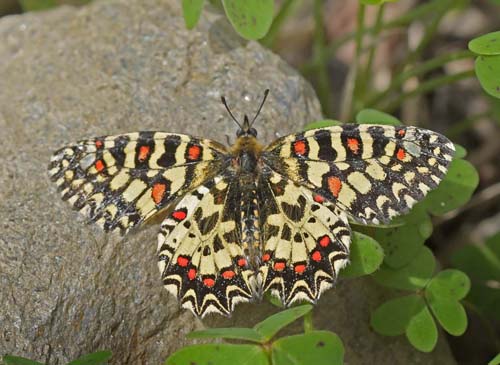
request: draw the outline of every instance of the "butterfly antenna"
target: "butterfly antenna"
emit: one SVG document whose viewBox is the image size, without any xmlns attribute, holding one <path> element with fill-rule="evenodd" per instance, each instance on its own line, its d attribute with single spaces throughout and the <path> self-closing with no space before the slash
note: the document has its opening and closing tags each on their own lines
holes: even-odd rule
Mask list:
<svg viewBox="0 0 500 365">
<path fill-rule="evenodd" d="M 264 93 L 264 96 L 262 101 L 255 116 L 250 124 L 250 126 L 252 126 L 254 122 L 260 113 L 263 106 L 265 102 L 270 90 L 268 89 L 266 89 Z"/>
<path fill-rule="evenodd" d="M 221 100 L 226 109 L 232 118 L 239 127 L 241 130 L 242 128 L 242 126 L 241 125 L 236 118 L 235 118 L 227 104 L 226 100 L 224 96 L 221 96 Z"/>
</svg>

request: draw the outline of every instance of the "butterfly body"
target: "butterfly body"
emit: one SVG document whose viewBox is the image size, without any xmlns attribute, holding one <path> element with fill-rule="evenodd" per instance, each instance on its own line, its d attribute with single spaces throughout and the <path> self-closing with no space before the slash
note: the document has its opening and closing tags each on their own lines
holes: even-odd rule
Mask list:
<svg viewBox="0 0 500 365">
<path fill-rule="evenodd" d="M 300 300 L 316 302 L 324 291 L 332 286 L 340 270 L 348 263 L 351 234 L 348 218 L 360 223 L 373 224 L 384 222 L 406 212 L 441 181 L 452 158 L 454 146 L 446 137 L 434 132 L 414 127 L 347 124 L 317 129 L 285 136 L 264 147 L 258 141 L 256 131 L 246 116 L 234 144 L 228 148 L 217 142 L 186 135 L 160 132 L 139 132 L 84 140 L 56 151 L 49 166 L 50 175 L 60 189 L 62 196 L 84 215 L 107 231 L 127 232 L 162 210 L 168 211 L 158 234 L 158 264 L 164 286 L 182 305 L 201 317 L 212 312 L 230 315 L 237 303 L 251 301 L 268 290 L 287 305 Z"/>
</svg>

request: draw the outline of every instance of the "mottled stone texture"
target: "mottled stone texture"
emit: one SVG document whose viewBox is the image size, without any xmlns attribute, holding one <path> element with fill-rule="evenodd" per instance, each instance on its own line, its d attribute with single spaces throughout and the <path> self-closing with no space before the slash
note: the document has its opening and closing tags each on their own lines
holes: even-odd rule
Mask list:
<svg viewBox="0 0 500 365">
<path fill-rule="evenodd" d="M 8 17 L 0 19 L 0 354 L 11 353 L 52 364 L 61 364 L 82 354 L 108 348 L 114 352 L 113 364 L 158 364 L 172 352 L 188 343 L 185 334 L 204 325 L 189 313 L 179 309 L 176 301 L 162 288 L 156 266 L 156 237 L 158 223 L 149 224 L 137 233 L 126 237 L 108 236 L 88 225 L 61 200 L 48 179 L 46 168 L 51 152 L 64 143 L 91 136 L 142 130 L 160 130 L 195 134 L 225 142 L 225 135 L 234 136 L 235 128 L 218 99 L 224 93 L 237 116 L 255 111 L 264 89 L 270 87 L 271 95 L 257 126 L 265 141 L 301 128 L 308 121 L 321 118 L 319 104 L 311 88 L 299 75 L 276 56 L 253 42 L 242 41 L 219 15 L 205 11 L 202 21 L 194 31 L 185 30 L 178 2 L 173 0 L 101 0 L 81 9 L 63 7 L 47 12 Z M 317 326 L 334 330 L 341 336 L 346 347 L 346 363 L 353 364 L 431 364 L 453 364 L 447 346 L 441 342 L 434 354 L 426 355 L 413 350 L 403 338 L 384 338 L 369 329 L 369 313 L 381 300 L 380 288 L 366 279 L 342 282 L 322 299 L 315 313 Z M 211 325 L 251 325 L 273 310 L 269 304 L 239 306 L 232 319 L 213 318 L 205 322 Z"/>
</svg>

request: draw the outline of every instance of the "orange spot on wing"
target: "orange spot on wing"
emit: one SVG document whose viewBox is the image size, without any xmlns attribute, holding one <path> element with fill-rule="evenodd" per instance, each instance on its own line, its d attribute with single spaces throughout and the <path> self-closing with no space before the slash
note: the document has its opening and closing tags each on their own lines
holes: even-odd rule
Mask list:
<svg viewBox="0 0 500 365">
<path fill-rule="evenodd" d="M 293 147 L 294 153 L 298 155 L 305 155 L 307 152 L 307 147 L 305 141 L 301 140 L 299 140 L 294 142 Z"/>
<path fill-rule="evenodd" d="M 269 261 L 270 259 L 270 254 L 267 253 L 262 256 L 262 261 L 265 262 Z"/>
<path fill-rule="evenodd" d="M 179 256 L 177 259 L 177 264 L 182 267 L 186 267 L 188 265 L 189 261 L 189 259 L 185 257 Z"/>
<path fill-rule="evenodd" d="M 325 198 L 320 195 L 316 194 L 313 196 L 313 200 L 318 203 L 321 203 L 325 201 Z"/>
<path fill-rule="evenodd" d="M 196 269 L 192 268 L 190 269 L 189 269 L 188 273 L 188 277 L 190 280 L 194 280 L 196 277 Z"/>
<path fill-rule="evenodd" d="M 304 264 L 298 264 L 296 265 L 295 265 L 294 269 L 296 273 L 302 274 L 305 270 L 306 269 L 306 265 Z"/>
<path fill-rule="evenodd" d="M 235 276 L 235 272 L 232 270 L 227 270 L 222 273 L 223 278 L 227 279 L 231 279 Z"/>
<path fill-rule="evenodd" d="M 313 260 L 317 262 L 321 261 L 321 253 L 318 251 L 314 251 L 311 256 L 312 260 Z"/>
<path fill-rule="evenodd" d="M 247 265 L 247 260 L 245 258 L 241 258 L 237 260 L 237 265 L 241 267 L 243 267 Z"/>
<path fill-rule="evenodd" d="M 397 132 L 400 137 L 404 137 L 406 132 L 405 131 L 404 129 L 401 129 Z"/>
<path fill-rule="evenodd" d="M 399 160 L 403 160 L 405 157 L 406 156 L 406 152 L 403 150 L 405 149 L 399 148 L 397 152 L 397 157 Z"/>
<path fill-rule="evenodd" d="M 188 147 L 188 159 L 193 160 L 198 160 L 200 156 L 201 152 L 201 148 L 199 146 L 195 145 Z"/>
<path fill-rule="evenodd" d="M 328 189 L 329 189 L 333 196 L 337 198 L 342 187 L 342 183 L 340 179 L 336 177 L 332 176 L 330 176 L 327 181 L 328 185 Z"/>
<path fill-rule="evenodd" d="M 98 172 L 101 172 L 105 169 L 105 165 L 103 161 L 101 160 L 97 160 L 95 163 L 95 167 Z"/>
<path fill-rule="evenodd" d="M 327 247 L 331 242 L 330 238 L 326 235 L 322 237 L 319 241 L 320 246 L 325 247 Z"/>
<path fill-rule="evenodd" d="M 274 269 L 277 271 L 281 271 L 285 269 L 285 265 L 286 266 L 284 262 L 276 262 L 274 265 Z"/>
<path fill-rule="evenodd" d="M 209 287 L 213 287 L 215 284 L 215 283 L 214 279 L 210 278 L 207 278 L 203 279 L 203 282 L 205 286 Z"/>
<path fill-rule="evenodd" d="M 350 150 L 355 154 L 357 154 L 359 151 L 359 143 L 358 139 L 354 138 L 348 138 L 347 141 L 347 145 Z"/>
<path fill-rule="evenodd" d="M 172 212 L 172 216 L 175 220 L 180 221 L 181 221 L 185 219 L 187 215 L 185 211 L 181 210 L 176 211 Z"/>
<path fill-rule="evenodd" d="M 166 185 L 163 183 L 157 183 L 153 185 L 153 186 L 151 195 L 153 200 L 155 203 L 156 204 L 160 204 L 166 192 Z"/>
<path fill-rule="evenodd" d="M 141 162 L 146 160 L 150 152 L 150 147 L 148 146 L 141 146 L 139 150 L 138 160 L 141 161 Z"/>
<path fill-rule="evenodd" d="M 96 148 L 102 148 L 103 146 L 103 141 L 99 140 L 96 140 L 95 143 Z"/>
</svg>

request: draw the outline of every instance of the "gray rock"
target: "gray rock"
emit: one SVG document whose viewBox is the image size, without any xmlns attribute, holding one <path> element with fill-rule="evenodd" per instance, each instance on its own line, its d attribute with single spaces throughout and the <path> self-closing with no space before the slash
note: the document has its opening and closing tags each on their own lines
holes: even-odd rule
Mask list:
<svg viewBox="0 0 500 365">
<path fill-rule="evenodd" d="M 307 122 L 321 117 L 319 104 L 310 86 L 279 58 L 255 43 L 242 41 L 219 15 L 205 12 L 203 20 L 193 32 L 185 29 L 177 0 L 113 0 L 99 1 L 80 9 L 63 7 L 47 12 L 7 17 L 0 20 L 0 247 L 0 354 L 10 353 L 53 364 L 62 364 L 80 355 L 101 349 L 110 349 L 114 352 L 113 364 L 158 364 L 174 351 L 187 344 L 185 334 L 204 325 L 188 312 L 179 309 L 177 302 L 162 287 L 156 267 L 156 236 L 159 224 L 149 224 L 137 233 L 123 238 L 106 235 L 93 226 L 89 226 L 60 199 L 53 184 L 49 182 L 46 169 L 51 153 L 62 144 L 87 137 L 141 130 L 162 130 L 199 135 L 225 142 L 225 135 L 234 136 L 235 128 L 218 99 L 224 92 L 236 115 L 253 114 L 265 88 L 271 88 L 271 96 L 258 123 L 259 132 L 265 141 L 301 128 Z M 346 364 L 385 364 L 388 359 L 397 364 L 453 364 L 448 348 L 442 341 L 433 354 L 426 355 L 413 350 L 403 338 L 385 338 L 369 330 L 369 313 L 381 300 L 380 288 L 368 280 L 362 279 L 341 283 L 323 298 L 314 314 L 318 328 L 332 329 L 341 336 L 346 347 Z M 257 305 L 241 305 L 231 319 L 210 318 L 208 324 L 249 326 L 274 310 L 268 303 Z"/>
</svg>

